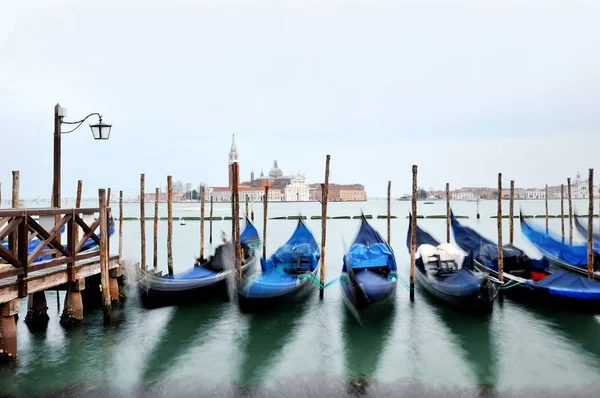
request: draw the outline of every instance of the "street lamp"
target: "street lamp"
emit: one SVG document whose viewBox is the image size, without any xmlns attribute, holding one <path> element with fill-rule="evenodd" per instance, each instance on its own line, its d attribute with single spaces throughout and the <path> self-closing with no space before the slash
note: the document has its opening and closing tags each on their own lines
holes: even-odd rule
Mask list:
<svg viewBox="0 0 600 398">
<path fill-rule="evenodd" d="M 88 118 L 95 115 L 99 119 L 98 123 L 90 125 L 91 132 L 95 140 L 105 140 L 109 139 L 112 125 L 108 124 L 102 122 L 102 116 L 98 113 L 91 113 L 81 120 L 73 122 L 62 121 L 66 116 L 66 108 L 61 107 L 56 103 L 54 115 L 54 148 L 53 171 L 53 184 L 52 207 L 61 208 L 61 135 L 71 133 L 78 129 Z M 62 131 L 61 124 L 77 125 L 69 131 Z"/>
</svg>

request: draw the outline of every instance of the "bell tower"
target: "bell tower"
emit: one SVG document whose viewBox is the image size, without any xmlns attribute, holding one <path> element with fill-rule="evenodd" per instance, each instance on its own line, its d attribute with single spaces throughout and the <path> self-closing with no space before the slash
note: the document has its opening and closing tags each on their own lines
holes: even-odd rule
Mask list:
<svg viewBox="0 0 600 398">
<path fill-rule="evenodd" d="M 234 163 L 238 163 L 238 153 L 235 141 L 235 136 L 233 133 L 231 148 L 229 154 L 228 172 L 229 178 L 229 188 L 233 188 L 233 177 L 232 173 L 231 166 Z"/>
</svg>

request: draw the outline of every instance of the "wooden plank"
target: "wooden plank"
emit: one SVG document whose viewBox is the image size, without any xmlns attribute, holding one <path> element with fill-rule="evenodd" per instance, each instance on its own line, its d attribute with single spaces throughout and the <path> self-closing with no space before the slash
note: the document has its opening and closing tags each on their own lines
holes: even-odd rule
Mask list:
<svg viewBox="0 0 600 398">
<path fill-rule="evenodd" d="M 2 279 L 20 275 L 24 272 L 23 268 L 19 268 L 11 267 L 10 268 L 6 270 L 0 271 L 0 279 Z"/>
<path fill-rule="evenodd" d="M 20 268 L 22 268 L 22 265 L 19 260 L 15 257 L 13 255 L 9 250 L 5 249 L 3 245 L 0 245 L 0 257 L 7 261 L 7 262 L 15 267 Z"/>
<path fill-rule="evenodd" d="M 0 220 L 0 227 L 2 226 L 10 220 L 10 217 L 1 217 Z"/>
<path fill-rule="evenodd" d="M 0 209 L 0 218 L 9 217 L 22 217 L 27 215 L 32 216 L 44 216 L 61 215 L 70 214 L 72 211 L 72 209 L 39 208 L 29 208 L 27 209 Z M 82 208 L 77 210 L 79 214 L 93 214 L 99 212 L 99 208 Z"/>
<path fill-rule="evenodd" d="M 18 217 L 22 217 L 26 215 L 27 211 L 23 209 L 3 209 L 1 210 L 0 211 L 0 217 L 4 218 L 5 217 L 11 218 Z"/>
<path fill-rule="evenodd" d="M 14 218 L 10 223 L 1 230 L 0 231 L 0 240 L 4 239 L 9 234 L 15 230 L 16 230 L 19 224 L 23 221 L 23 217 L 16 217 L 18 218 Z"/>
<path fill-rule="evenodd" d="M 78 215 L 75 216 L 77 224 L 81 226 L 85 233 L 81 240 L 77 244 L 75 249 L 75 253 L 79 253 L 79 252 L 87 240 L 91 237 L 99 246 L 100 241 L 97 235 L 94 231 L 97 229 L 100 224 L 100 218 L 96 219 L 89 227 Z"/>
<path fill-rule="evenodd" d="M 66 256 L 70 256 L 73 254 L 59 242 L 56 239 L 57 234 L 60 233 L 61 228 L 72 218 L 72 215 L 65 215 L 51 230 L 50 232 L 47 231 L 34 220 L 30 217 L 27 217 L 27 222 L 30 224 L 29 228 L 39 233 L 40 236 L 45 239 L 29 254 L 27 264 L 31 264 L 41 250 L 42 250 L 47 246 L 53 247 Z"/>
</svg>

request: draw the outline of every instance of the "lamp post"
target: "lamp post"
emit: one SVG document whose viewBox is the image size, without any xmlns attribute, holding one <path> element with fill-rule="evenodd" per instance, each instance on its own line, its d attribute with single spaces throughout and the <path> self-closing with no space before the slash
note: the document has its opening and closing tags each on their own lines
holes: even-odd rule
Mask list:
<svg viewBox="0 0 600 398">
<path fill-rule="evenodd" d="M 94 140 L 105 140 L 109 139 L 112 125 L 103 123 L 102 116 L 98 113 L 92 113 L 81 120 L 73 122 L 68 122 L 63 120 L 66 116 L 66 108 L 61 107 L 57 102 L 54 111 L 54 145 L 53 168 L 53 180 L 52 207 L 57 208 L 61 208 L 61 135 L 70 133 L 76 130 L 90 117 L 95 115 L 99 117 L 99 122 L 90 126 Z M 69 131 L 62 131 L 62 124 L 77 125 Z"/>
</svg>

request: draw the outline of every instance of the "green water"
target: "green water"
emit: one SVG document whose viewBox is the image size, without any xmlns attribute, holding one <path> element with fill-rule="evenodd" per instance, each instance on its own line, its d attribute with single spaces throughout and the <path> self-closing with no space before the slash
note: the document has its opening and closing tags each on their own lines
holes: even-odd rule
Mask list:
<svg viewBox="0 0 600 398">
<path fill-rule="evenodd" d="M 85 312 L 85 325 L 75 330 L 67 330 L 58 324 L 65 293 L 47 292 L 50 322 L 45 332 L 31 333 L 25 324 L 26 300 L 22 300 L 18 329 L 19 356 L 15 363 L 0 370 L 0 394 L 30 395 L 65 394 L 74 396 L 99 394 L 103 396 L 139 394 L 157 396 L 228 396 L 252 393 L 258 396 L 342 396 L 351 393 L 347 381 L 363 375 L 371 382 L 365 391 L 372 396 L 397 396 L 409 392 L 424 396 L 475 395 L 483 390 L 501 395 L 556 392 L 561 396 L 584 394 L 595 396 L 600 382 L 600 317 L 555 311 L 521 304 L 508 298 L 496 303 L 492 316 L 472 317 L 457 313 L 430 297 L 417 285 L 415 301 L 410 303 L 407 289 L 399 285 L 395 304 L 381 318 L 363 319 L 362 326 L 348 313 L 342 302 L 338 283 L 326 288 L 324 300 L 319 300 L 317 289 L 295 308 L 259 315 L 240 313 L 232 303 L 216 301 L 185 307 L 170 307 L 150 310 L 142 309 L 133 289 L 124 307 L 114 312 L 112 323 L 104 327 L 100 311 Z M 339 276 L 342 255 L 357 231 L 359 220 L 327 220 L 326 282 Z M 184 227 L 175 222 L 173 250 L 176 272 L 189 268 L 199 250 L 199 221 L 188 221 Z M 392 242 L 402 278 L 408 279 L 409 256 L 405 243 L 409 202 L 394 202 L 392 212 L 400 217 L 392 221 Z M 472 217 L 463 221 L 493 239 L 496 233 L 495 202 L 481 202 L 482 220 L 475 220 L 475 203 L 458 202 L 453 204 L 454 213 Z M 297 221 L 269 220 L 266 247 L 270 253 L 287 240 Z M 385 201 L 331 205 L 331 215 L 381 214 L 385 214 Z M 124 225 L 124 256 L 131 261 L 139 261 L 139 221 L 127 221 Z M 301 214 L 309 216 L 320 214 L 320 204 L 282 204 L 270 206 L 270 216 Z M 419 224 L 443 241 L 445 234 L 445 220 L 419 220 Z M 159 269 L 166 270 L 166 222 L 161 221 L 159 227 Z M 514 243 L 536 257 L 536 250 L 521 237 L 517 220 Z M 444 214 L 445 203 L 419 206 L 420 214 Z M 196 204 L 175 205 L 174 216 L 196 215 Z M 520 202 L 526 213 L 543 214 L 543 202 Z M 320 242 L 320 220 L 306 220 L 308 226 Z M 221 229 L 231 231 L 229 222 L 214 222 L 215 236 L 219 237 Z M 152 258 L 151 222 L 147 222 L 148 258 Z M 386 220 L 372 219 L 371 223 L 385 235 Z M 139 205 L 128 204 L 125 215 L 137 216 Z M 262 232 L 262 214 L 256 205 L 256 227 Z M 223 203 L 214 214 L 227 216 L 228 206 Z M 560 232 L 560 220 L 552 219 L 549 227 Z M 559 213 L 558 202 L 551 202 L 550 214 Z M 504 221 L 505 242 L 508 237 L 508 220 Z M 153 214 L 150 205 L 145 214 Z M 118 240 L 112 239 L 113 250 Z"/>
</svg>

